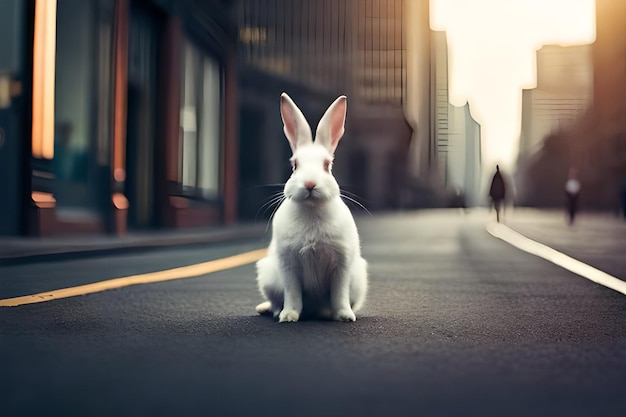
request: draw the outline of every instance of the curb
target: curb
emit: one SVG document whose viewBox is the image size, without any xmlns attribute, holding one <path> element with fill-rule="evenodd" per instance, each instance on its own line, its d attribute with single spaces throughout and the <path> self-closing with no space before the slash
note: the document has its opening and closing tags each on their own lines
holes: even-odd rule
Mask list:
<svg viewBox="0 0 626 417">
<path fill-rule="evenodd" d="M 161 234 L 115 238 L 105 242 L 86 243 L 74 238 L 65 242 L 61 239 L 56 243 L 44 244 L 39 247 L 35 246 L 29 246 L 26 238 L 18 244 L 24 246 L 24 250 L 14 249 L 8 254 L 0 253 L 0 266 L 15 265 L 38 262 L 58 261 L 72 259 L 79 257 L 93 257 L 126 253 L 135 253 L 161 249 L 169 247 L 205 245 L 255 239 L 260 239 L 266 235 L 266 225 L 254 225 L 239 226 L 208 231 L 204 233 L 184 234 L 174 232 Z"/>
</svg>

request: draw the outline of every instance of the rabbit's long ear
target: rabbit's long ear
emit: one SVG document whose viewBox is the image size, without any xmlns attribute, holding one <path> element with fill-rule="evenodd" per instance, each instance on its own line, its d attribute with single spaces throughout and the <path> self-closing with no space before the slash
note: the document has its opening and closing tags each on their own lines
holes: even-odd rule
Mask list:
<svg viewBox="0 0 626 417">
<path fill-rule="evenodd" d="M 310 127 L 303 114 L 293 101 L 286 93 L 282 93 L 280 106 L 282 119 L 284 126 L 284 132 L 291 146 L 292 152 L 295 152 L 297 147 L 306 144 L 310 144 L 312 141 L 312 136 Z"/>
<path fill-rule="evenodd" d="M 347 100 L 346 96 L 342 95 L 333 102 L 326 111 L 318 124 L 316 132 L 316 141 L 325 146 L 332 155 L 344 133 L 344 129 L 347 107 Z"/>
</svg>

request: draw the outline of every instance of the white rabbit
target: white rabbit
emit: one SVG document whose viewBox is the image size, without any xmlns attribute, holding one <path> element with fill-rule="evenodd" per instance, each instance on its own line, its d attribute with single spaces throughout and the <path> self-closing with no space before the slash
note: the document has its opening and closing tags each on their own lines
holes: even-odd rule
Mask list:
<svg viewBox="0 0 626 417">
<path fill-rule="evenodd" d="M 284 187 L 284 199 L 273 217 L 272 236 L 267 255 L 256 263 L 258 287 L 267 300 L 256 307 L 257 313 L 277 315 L 280 322 L 296 322 L 302 315 L 351 322 L 356 320 L 355 312 L 363 305 L 367 291 L 367 263 L 361 256 L 359 235 L 351 212 L 341 198 L 339 186 L 331 172 L 334 153 L 339 141 L 343 137 L 347 105 L 345 96 L 340 96 L 329 107 L 318 124 L 315 141 L 313 141 L 310 127 L 302 113 L 289 96 L 283 92 L 280 105 L 285 134 L 293 152 L 291 160 L 293 172 Z"/>
</svg>

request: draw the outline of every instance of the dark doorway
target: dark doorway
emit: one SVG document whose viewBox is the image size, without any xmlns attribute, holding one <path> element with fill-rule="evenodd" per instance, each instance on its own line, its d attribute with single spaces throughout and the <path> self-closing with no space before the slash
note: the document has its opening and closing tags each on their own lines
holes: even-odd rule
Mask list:
<svg viewBox="0 0 626 417">
<path fill-rule="evenodd" d="M 343 189 L 351 193 L 352 197 L 364 204 L 366 202 L 371 203 L 369 200 L 370 196 L 368 192 L 367 184 L 370 166 L 367 153 L 361 149 L 357 149 L 350 155 L 349 176 L 349 182 L 342 185 Z M 352 203 L 347 204 L 352 207 Z"/>
<path fill-rule="evenodd" d="M 0 184 L 0 218 L 0 235 L 16 235 L 20 233 L 21 213 L 20 207 L 22 183 L 22 166 L 23 156 L 20 148 L 21 138 L 19 120 L 16 109 L 12 106 L 5 109 L 0 109 L 0 178 L 4 179 Z"/>
<path fill-rule="evenodd" d="M 129 55 L 127 117 L 126 171 L 126 195 L 129 201 L 128 225 L 132 229 L 154 227 L 157 223 L 155 196 L 157 183 L 155 173 L 157 141 L 161 139 L 156 127 L 158 123 L 157 107 L 158 103 L 157 85 L 158 77 L 158 50 L 160 21 L 157 12 L 139 2 L 131 3 L 129 30 Z"/>
<path fill-rule="evenodd" d="M 240 122 L 239 129 L 240 135 L 239 158 L 239 179 L 240 183 L 239 202 L 239 219 L 256 220 L 269 217 L 271 210 L 262 211 L 261 207 L 272 194 L 280 190 L 280 188 L 268 186 L 261 183 L 263 176 L 262 170 L 263 138 L 259 137 L 264 130 L 264 117 L 263 112 L 253 108 L 242 108 L 240 112 Z"/>
<path fill-rule="evenodd" d="M 28 172 L 24 162 L 28 156 L 28 143 L 30 136 L 26 134 L 26 113 L 25 108 L 29 91 L 25 91 L 20 95 L 14 96 L 11 92 L 11 83 L 18 83 L 25 86 L 26 69 L 26 55 L 24 46 L 27 38 L 25 2 L 14 0 L 0 1 L 0 180 L 0 235 L 17 235 L 25 232 L 25 203 L 30 193 L 25 180 Z"/>
</svg>

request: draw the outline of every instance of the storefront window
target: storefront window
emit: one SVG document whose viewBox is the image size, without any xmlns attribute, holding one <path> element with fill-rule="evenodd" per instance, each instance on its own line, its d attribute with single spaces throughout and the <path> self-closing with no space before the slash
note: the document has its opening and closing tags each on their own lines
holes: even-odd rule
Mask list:
<svg viewBox="0 0 626 417">
<path fill-rule="evenodd" d="M 221 72 L 219 62 L 213 57 L 204 53 L 193 44 L 187 42 L 184 53 L 184 62 L 181 99 L 180 130 L 181 134 L 180 143 L 181 150 L 180 171 L 179 179 L 183 188 L 183 194 L 209 200 L 218 199 L 220 194 L 221 145 L 220 139 L 222 130 L 221 118 L 222 112 Z"/>
<path fill-rule="evenodd" d="M 92 119 L 95 99 L 93 86 L 94 64 L 94 9 L 92 1 L 78 0 L 58 0 L 57 6 L 55 78 L 54 123 L 54 151 L 53 168 L 56 180 L 55 195 L 59 209 L 95 209 L 93 190 L 90 186 L 91 147 L 93 135 Z"/>
</svg>

